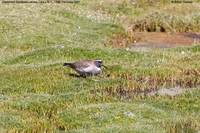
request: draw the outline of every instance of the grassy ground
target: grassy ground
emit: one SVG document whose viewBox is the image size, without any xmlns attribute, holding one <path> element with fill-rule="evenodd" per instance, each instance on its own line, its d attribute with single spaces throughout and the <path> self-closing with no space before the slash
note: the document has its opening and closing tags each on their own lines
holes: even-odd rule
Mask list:
<svg viewBox="0 0 200 133">
<path fill-rule="evenodd" d="M 189 47 L 169 49 L 151 50 L 147 52 L 134 52 L 127 49 L 123 49 L 113 48 L 109 43 L 110 38 L 117 34 L 123 35 L 126 37 L 130 37 L 129 26 L 133 31 L 136 23 L 142 21 L 151 21 L 145 17 L 149 14 L 155 13 L 155 8 L 158 12 L 157 15 L 160 16 L 158 29 L 161 24 L 167 24 L 166 31 L 185 31 L 189 25 L 189 31 L 200 31 L 199 26 L 199 4 L 197 3 L 187 6 L 192 12 L 187 12 L 183 10 L 186 5 L 180 4 L 176 6 L 164 1 L 157 4 L 162 6 L 158 9 L 156 5 L 147 4 L 137 1 L 136 4 L 131 4 L 126 1 L 104 1 L 85 0 L 78 4 L 0 4 L 0 97 L 0 132 L 68 132 L 168 132 L 195 132 L 200 131 L 200 91 L 198 86 L 200 83 L 200 46 L 196 45 Z M 79 78 L 71 76 L 68 73 L 75 73 L 70 69 L 62 67 L 63 63 L 82 59 L 102 59 L 108 68 L 100 77 Z M 144 92 L 150 91 L 162 88 L 177 87 L 192 88 L 185 93 L 174 97 L 154 95 L 156 96 L 146 96 Z M 170 16 L 172 7 L 176 10 L 175 14 L 171 14 L 178 17 L 170 21 L 167 17 L 163 17 L 162 12 Z M 155 19 L 150 19 L 154 23 L 158 22 L 158 20 L 155 15 Z M 144 31 L 146 30 L 141 25 L 138 29 Z M 180 21 L 184 26 L 178 26 Z"/>
</svg>

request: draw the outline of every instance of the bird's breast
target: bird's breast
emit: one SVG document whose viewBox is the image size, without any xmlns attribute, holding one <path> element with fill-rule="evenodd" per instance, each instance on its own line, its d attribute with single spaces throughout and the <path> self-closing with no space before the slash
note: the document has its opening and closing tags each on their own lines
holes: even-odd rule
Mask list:
<svg viewBox="0 0 200 133">
<path fill-rule="evenodd" d="M 82 68 L 78 69 L 78 72 L 81 73 L 86 73 L 95 74 L 99 74 L 101 72 L 101 68 L 94 66 L 88 66 L 90 67 Z"/>
</svg>

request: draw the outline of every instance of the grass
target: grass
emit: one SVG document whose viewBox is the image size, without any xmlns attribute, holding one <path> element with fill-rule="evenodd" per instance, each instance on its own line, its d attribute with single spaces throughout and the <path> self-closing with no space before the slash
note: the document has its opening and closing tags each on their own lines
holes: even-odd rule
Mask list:
<svg viewBox="0 0 200 133">
<path fill-rule="evenodd" d="M 199 113 L 200 103 L 199 99 L 200 95 L 199 87 L 200 81 L 200 65 L 199 61 L 200 57 L 200 46 L 198 45 L 187 47 L 168 49 L 156 49 L 146 52 L 135 52 L 127 49 L 119 48 L 113 48 L 109 40 L 115 35 L 130 36 L 127 27 L 134 26 L 130 23 L 133 19 L 135 20 L 133 24 L 137 24 L 137 20 L 148 21 L 173 24 L 168 18 L 161 15 L 164 13 L 170 16 L 171 8 L 175 8 L 177 14 L 173 16 L 181 19 L 172 19 L 175 24 L 172 29 L 176 31 L 184 31 L 184 26 L 188 24 L 191 31 L 199 31 L 198 13 L 194 13 L 198 10 L 199 3 L 193 4 L 187 7 L 192 11 L 188 13 L 183 10 L 184 4 L 176 6 L 163 1 L 162 5 L 163 9 L 159 8 L 157 16 L 155 14 L 155 19 L 146 19 L 149 13 L 154 13 L 155 7 L 150 4 L 138 3 L 131 5 L 126 1 L 119 1 L 115 4 L 110 1 L 104 1 L 100 2 L 87 0 L 77 4 L 2 4 L 0 10 L 0 108 L 0 132 L 175 132 L 196 132 L 200 130 L 200 118 Z M 108 68 L 104 70 L 103 74 L 98 77 L 79 78 L 68 75 L 74 70 L 62 67 L 63 62 L 79 60 L 82 59 L 102 59 Z M 146 95 L 149 91 L 156 90 L 163 88 L 177 87 L 176 86 L 192 89 L 185 93 L 174 97 L 157 95 L 151 96 Z M 184 21 L 183 26 L 177 25 L 188 17 L 188 21 Z M 128 23 L 122 23 L 126 19 Z"/>
</svg>

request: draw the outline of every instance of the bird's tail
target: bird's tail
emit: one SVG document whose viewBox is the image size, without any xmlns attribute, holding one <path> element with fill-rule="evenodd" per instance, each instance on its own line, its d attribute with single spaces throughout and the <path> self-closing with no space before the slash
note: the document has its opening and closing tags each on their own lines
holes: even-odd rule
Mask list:
<svg viewBox="0 0 200 133">
<path fill-rule="evenodd" d="M 64 63 L 63 66 L 66 66 L 71 67 L 72 65 L 72 63 Z"/>
</svg>

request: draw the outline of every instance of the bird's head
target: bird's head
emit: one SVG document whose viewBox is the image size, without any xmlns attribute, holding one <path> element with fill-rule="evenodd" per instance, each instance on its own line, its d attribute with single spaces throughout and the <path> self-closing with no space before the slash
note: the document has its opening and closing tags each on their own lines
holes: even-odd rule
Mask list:
<svg viewBox="0 0 200 133">
<path fill-rule="evenodd" d="M 100 68 L 102 67 L 102 66 L 106 68 L 103 64 L 103 61 L 101 60 L 95 60 L 95 65 Z"/>
<path fill-rule="evenodd" d="M 103 64 L 102 60 L 95 60 L 95 65 L 100 68 Z"/>
</svg>

